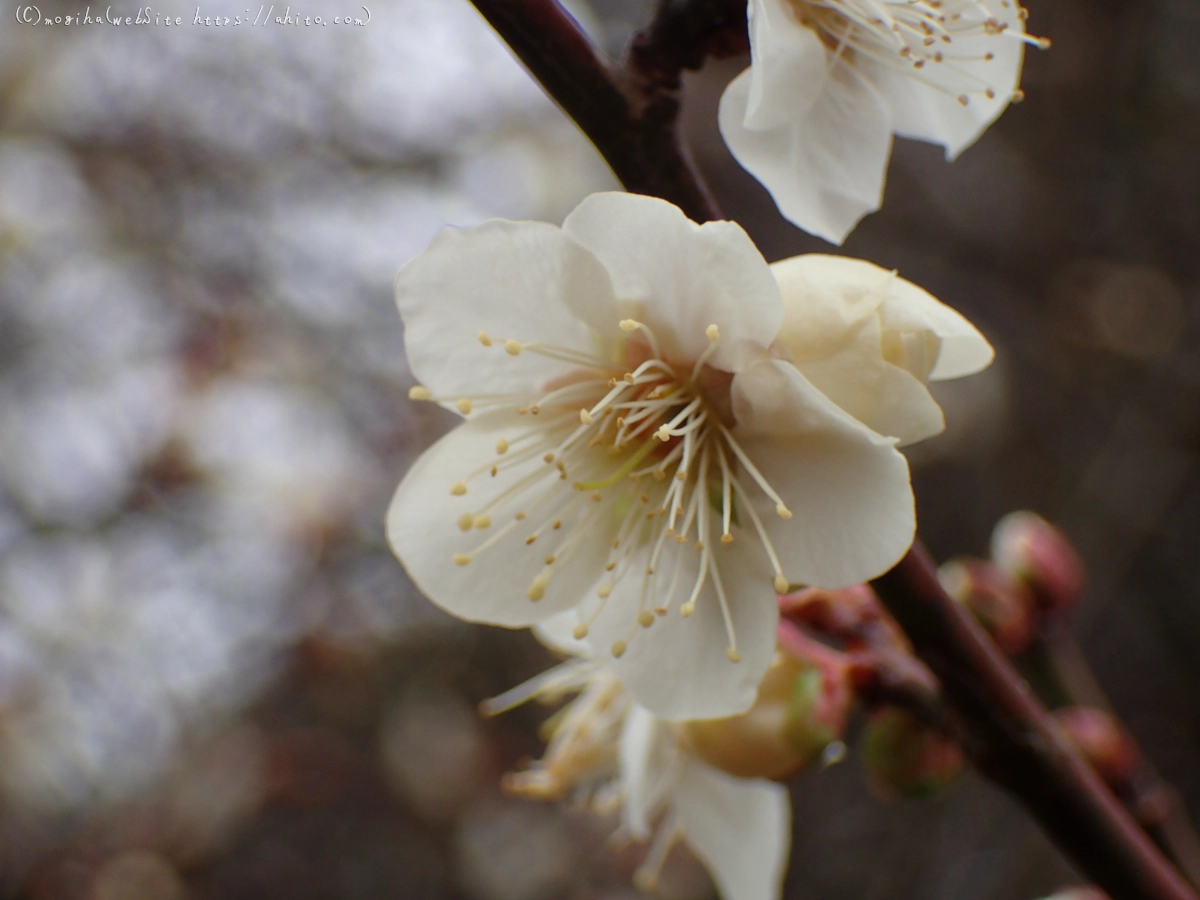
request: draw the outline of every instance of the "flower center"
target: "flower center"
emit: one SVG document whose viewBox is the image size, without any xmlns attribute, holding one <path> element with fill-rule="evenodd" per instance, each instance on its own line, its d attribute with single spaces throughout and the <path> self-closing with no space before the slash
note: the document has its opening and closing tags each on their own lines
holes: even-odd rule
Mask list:
<svg viewBox="0 0 1200 900">
<path fill-rule="evenodd" d="M 814 31 L 833 54 L 833 60 L 843 59 L 851 63 L 855 57 L 865 58 L 919 80 L 941 92 L 953 96 L 966 107 L 972 95 L 982 94 L 989 100 L 997 97 L 997 87 L 963 64 L 992 61 L 996 56 L 993 50 L 963 52 L 956 43 L 972 37 L 984 36 L 998 40 L 1017 40 L 1045 49 L 1051 45 L 1048 39 L 1030 36 L 992 15 L 982 0 L 789 0 L 800 22 Z M 943 84 L 945 73 L 952 75 L 959 92 L 954 94 Z M 1003 9 L 1011 10 L 1016 0 L 999 0 Z M 1010 98 L 1016 102 L 1024 97 L 1018 89 Z M 1028 13 L 1017 6 L 1019 16 L 1023 21 Z"/>
<path fill-rule="evenodd" d="M 536 395 L 481 395 L 459 398 L 434 398 L 423 386 L 411 389 L 410 398 L 454 404 L 464 415 L 486 407 L 513 409 L 528 425 L 498 440 L 495 456 L 449 487 L 452 495 L 465 498 L 473 481 L 521 466 L 529 471 L 457 519 L 462 532 L 493 529 L 492 515 L 503 507 L 518 509 L 469 552 L 454 555 L 454 563 L 465 566 L 520 527 L 528 531 L 523 545 L 542 556 L 543 567 L 525 592 L 532 603 L 541 600 L 552 580 L 598 532 L 614 533 L 594 605 L 574 632 L 578 639 L 585 637 L 620 580 L 641 576 L 639 601 L 627 634 L 613 643 L 610 651 L 619 658 L 636 632 L 668 613 L 679 596 L 679 615 L 691 616 L 706 585 L 713 587 L 728 636 L 727 658 L 739 662 L 735 630 L 719 565 L 723 550 L 744 532 L 760 545 L 776 592 L 787 592 L 788 582 L 753 501 L 767 497 L 784 520 L 793 515 L 734 437 L 730 398 L 731 375 L 708 365 L 720 338 L 716 324 L 707 328 L 708 347 L 686 366 L 666 360 L 650 327 L 628 318 L 620 323 L 627 335 L 619 364 L 566 347 L 508 339 L 503 345 L 510 356 L 536 352 L 573 366 Z M 687 553 L 696 553 L 695 575 L 689 589 L 682 577 Z M 487 348 L 497 343 L 482 332 L 478 339 Z M 528 466 L 540 457 L 544 465 Z"/>
</svg>

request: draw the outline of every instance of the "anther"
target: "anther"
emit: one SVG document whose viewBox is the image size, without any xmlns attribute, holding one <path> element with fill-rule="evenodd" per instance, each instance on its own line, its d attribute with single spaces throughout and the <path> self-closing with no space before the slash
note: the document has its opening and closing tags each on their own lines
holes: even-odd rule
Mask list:
<svg viewBox="0 0 1200 900">
<path fill-rule="evenodd" d="M 472 410 L 473 407 L 470 399 L 464 397 L 456 401 L 455 405 L 459 412 L 465 415 L 469 414 Z"/>
<path fill-rule="evenodd" d="M 715 324 L 710 324 L 706 329 L 705 333 L 711 343 L 716 343 L 719 339 L 719 327 Z"/>
<path fill-rule="evenodd" d="M 544 455 L 543 460 L 547 463 L 553 463 L 555 458 L 554 452 L 549 452 Z"/>
<path fill-rule="evenodd" d="M 527 591 L 527 597 L 534 602 L 540 601 L 544 597 L 545 589 L 549 582 L 549 576 L 544 573 L 537 576 L 533 581 Z"/>
<path fill-rule="evenodd" d="M 789 588 L 789 584 L 786 578 L 781 574 L 776 574 L 774 578 L 774 589 L 779 594 L 786 594 Z"/>
<path fill-rule="evenodd" d="M 680 615 L 685 618 L 691 616 L 695 611 L 695 601 L 688 601 L 681 605 L 680 610 Z"/>
<path fill-rule="evenodd" d="M 733 536 L 728 531 L 721 536 L 721 543 L 727 545 L 733 542 Z"/>
<path fill-rule="evenodd" d="M 1018 88 L 1012 92 L 1010 99 L 1012 103 L 1021 103 L 1025 98 L 1025 92 Z"/>
<path fill-rule="evenodd" d="M 467 494 L 467 486 L 462 482 L 458 482 L 453 485 L 450 490 L 450 493 L 455 496 L 461 496 Z"/>
<path fill-rule="evenodd" d="M 526 512 L 520 511 L 515 514 L 515 520 L 520 521 L 526 518 Z"/>
<path fill-rule="evenodd" d="M 416 401 L 425 401 L 430 400 L 431 394 L 429 390 L 423 386 L 417 385 L 409 389 L 408 394 L 409 399 Z"/>
<path fill-rule="evenodd" d="M 605 599 L 610 596 L 613 588 L 612 584 L 605 584 L 600 587 L 597 592 L 598 596 L 602 599 Z"/>
<path fill-rule="evenodd" d="M 491 477 L 496 477 L 498 474 L 498 468 L 496 465 L 492 465 L 490 469 L 490 473 Z"/>
<path fill-rule="evenodd" d="M 504 346 L 507 353 L 512 356 L 517 356 L 522 352 L 523 346 L 519 341 L 509 338 L 511 339 L 506 340 Z"/>
<path fill-rule="evenodd" d="M 612 644 L 611 651 L 614 658 L 620 658 L 625 653 L 627 645 L 625 641 L 621 640 L 617 640 Z"/>
<path fill-rule="evenodd" d="M 625 319 L 620 321 L 619 327 L 628 334 L 634 331 L 639 327 L 639 323 L 635 320 L 631 319 Z"/>
<path fill-rule="evenodd" d="M 471 561 L 471 557 L 465 554 L 454 554 L 453 561 L 457 566 L 467 566 Z"/>
<path fill-rule="evenodd" d="M 961 94 L 963 95 L 959 95 L 957 99 L 960 104 L 965 107 L 969 104 L 969 97 L 965 94 Z"/>
<path fill-rule="evenodd" d="M 470 531 L 474 526 L 474 516 L 470 513 L 464 513 L 459 518 L 457 522 L 459 528 L 464 532 Z"/>
<path fill-rule="evenodd" d="M 500 438 L 496 444 L 496 450 L 497 454 L 502 455 L 508 451 L 509 447 L 509 442 L 504 438 Z"/>
<path fill-rule="evenodd" d="M 488 515 L 482 515 L 474 518 L 474 528 L 481 530 L 487 529 L 491 524 L 491 517 Z"/>
<path fill-rule="evenodd" d="M 644 628 L 648 628 L 654 623 L 655 618 L 652 612 L 645 610 L 640 612 L 637 619 L 639 625 Z"/>
<path fill-rule="evenodd" d="M 741 661 L 741 657 L 736 650 L 731 647 L 726 650 L 726 656 L 731 663 L 737 663 Z"/>
<path fill-rule="evenodd" d="M 582 640 L 588 635 L 589 627 L 587 624 L 580 624 L 575 627 L 572 632 L 574 638 L 578 640 Z"/>
<path fill-rule="evenodd" d="M 556 559 L 555 555 L 551 554 L 544 557 L 544 563 L 548 566 L 553 564 Z"/>
<path fill-rule="evenodd" d="M 478 334 L 478 339 L 482 346 L 486 347 L 490 347 L 494 344 L 491 338 L 485 331 L 481 330 Z"/>
<path fill-rule="evenodd" d="M 792 519 L 793 515 L 789 509 L 782 503 L 776 505 L 776 512 L 779 517 L 785 520 Z"/>
<path fill-rule="evenodd" d="M 529 535 L 525 540 L 526 545 L 531 545 L 536 542 L 537 537 L 536 535 Z"/>
<path fill-rule="evenodd" d="M 594 418 L 586 408 L 581 408 L 579 415 L 580 420 L 583 425 L 590 425 L 594 423 Z"/>
</svg>

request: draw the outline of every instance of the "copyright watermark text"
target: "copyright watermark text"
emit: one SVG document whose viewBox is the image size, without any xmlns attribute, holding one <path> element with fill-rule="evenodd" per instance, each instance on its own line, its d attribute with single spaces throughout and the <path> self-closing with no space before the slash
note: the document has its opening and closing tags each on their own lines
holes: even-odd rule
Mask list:
<svg viewBox="0 0 1200 900">
<path fill-rule="evenodd" d="M 95 12 L 89 5 L 81 14 L 45 16 L 37 5 L 29 4 L 16 6 L 15 17 L 18 23 L 23 25 L 72 26 L 98 25 L 117 26 L 177 26 L 188 24 L 210 27 L 264 27 L 268 25 L 286 25 L 308 27 L 342 26 L 363 27 L 371 21 L 371 12 L 366 6 L 362 6 L 363 15 L 345 15 L 323 16 L 301 15 L 287 6 L 278 14 L 274 5 L 261 5 L 256 12 L 251 8 L 247 8 L 244 15 L 233 16 L 204 14 L 200 7 L 196 7 L 194 16 L 174 16 L 153 10 L 149 7 L 139 7 L 136 14 L 118 11 L 109 6 Z"/>
</svg>

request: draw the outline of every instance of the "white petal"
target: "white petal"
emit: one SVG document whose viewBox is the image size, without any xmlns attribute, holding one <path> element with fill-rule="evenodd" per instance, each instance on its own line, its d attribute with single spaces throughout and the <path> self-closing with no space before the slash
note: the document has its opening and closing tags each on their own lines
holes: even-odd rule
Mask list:
<svg viewBox="0 0 1200 900">
<path fill-rule="evenodd" d="M 973 374 L 987 367 L 994 359 L 994 351 L 990 344 L 966 318 L 911 282 L 896 276 L 879 310 L 880 322 L 885 331 L 903 332 L 930 331 L 940 339 L 940 352 L 929 376 L 929 380 L 945 380 Z"/>
<path fill-rule="evenodd" d="M 789 797 L 785 786 L 762 780 L 736 778 L 690 759 L 683 767 L 672 795 L 674 809 L 679 818 L 687 842 L 712 874 L 723 900 L 776 900 L 780 897 L 789 854 L 791 822 Z"/>
<path fill-rule="evenodd" d="M 622 315 L 643 321 L 653 329 L 666 357 L 680 363 L 693 359 L 710 345 L 705 329 L 716 323 L 721 336 L 711 365 L 733 372 L 750 359 L 761 356 L 775 335 L 783 316 L 778 289 L 761 254 L 743 230 L 733 222 L 709 222 L 699 226 L 687 218 L 678 208 L 662 200 L 634 194 L 613 192 L 590 195 L 565 221 L 562 229 L 604 262 L 621 303 Z"/>
<path fill-rule="evenodd" d="M 640 608 L 643 580 L 650 554 L 649 549 L 637 552 L 625 577 L 619 581 L 591 629 L 590 638 L 598 657 L 621 680 L 636 701 L 666 721 L 725 717 L 743 712 L 753 704 L 759 684 L 774 655 L 778 612 L 770 568 L 748 534 L 730 545 L 720 545 L 718 532 L 709 535 L 735 629 L 740 662 L 732 663 L 725 654 L 730 642 L 711 575 L 706 581 L 691 616 L 684 618 L 678 611 L 693 591 L 701 555 L 690 542 L 682 546 L 668 538 L 659 562 L 655 589 Z M 638 609 L 651 609 L 663 600 L 678 558 L 682 564 L 673 602 L 666 616 L 658 616 L 648 629 L 637 624 Z M 613 659 L 610 648 L 615 641 L 628 642 L 622 657 Z M 598 601 L 594 596 L 583 604 L 585 610 L 594 609 Z"/>
<path fill-rule="evenodd" d="M 563 371 L 565 364 L 529 353 L 513 358 L 502 347 L 506 339 L 549 342 L 587 351 L 593 350 L 594 337 L 586 321 L 616 321 L 614 298 L 607 273 L 598 260 L 555 227 L 544 223 L 493 220 L 471 229 L 443 228 L 425 251 L 406 264 L 396 278 L 396 299 L 405 327 L 405 344 L 408 360 L 416 378 L 438 396 L 534 390 Z M 495 346 L 482 347 L 477 336 L 482 330 L 494 339 Z"/>
<path fill-rule="evenodd" d="M 496 459 L 495 445 L 499 436 L 511 437 L 527 424 L 511 412 L 490 412 L 461 424 L 422 454 L 399 485 L 387 515 L 387 540 L 418 588 L 438 606 L 463 619 L 513 627 L 529 626 L 575 605 L 601 573 L 613 530 L 602 509 L 585 508 L 577 516 L 562 515 L 563 527 L 557 531 L 549 530 L 531 547 L 524 540 L 542 520 L 553 516 L 553 502 L 514 526 L 496 545 L 478 554 L 468 566 L 455 565 L 454 554 L 469 554 L 507 525 L 540 491 L 507 499 L 489 513 L 493 522 L 488 529 L 463 532 L 457 524 L 461 515 L 476 512 L 507 487 L 539 467 L 548 471 L 542 484 L 560 491 L 563 503 L 577 493 L 538 457 L 492 478 L 486 473 L 471 481 L 467 495 L 451 496 L 450 488 L 478 466 Z M 557 565 L 540 601 L 532 602 L 526 592 L 544 567 L 543 556 L 557 552 L 579 518 L 591 512 L 599 516 L 589 524 L 584 538 L 568 562 Z"/>
<path fill-rule="evenodd" d="M 915 511 L 907 463 L 891 439 L 880 436 L 845 413 L 813 386 L 790 364 L 773 359 L 753 365 L 736 376 L 732 384 L 734 411 L 738 421 L 736 434 L 748 456 L 793 514 L 790 520 L 775 515 L 774 504 L 761 497 L 761 516 L 790 582 L 838 589 L 875 577 L 890 568 L 909 549 L 915 533 Z"/>
<path fill-rule="evenodd" d="M 543 620 L 536 624 L 533 628 L 534 635 L 541 643 L 550 649 L 568 655 L 589 658 L 593 655 L 591 646 L 587 639 L 579 639 L 574 636 L 574 629 L 580 624 L 581 620 L 578 608 L 572 608 Z"/>
<path fill-rule="evenodd" d="M 1006 35 L 977 35 L 956 37 L 947 61 L 925 65 L 919 79 L 908 72 L 877 66 L 871 67 L 871 76 L 892 109 L 896 134 L 942 144 L 946 149 L 948 158 L 952 159 L 973 143 L 1004 110 L 1019 83 L 1025 45 L 1012 34 L 1023 32 L 1023 23 L 1018 14 L 1019 4 L 989 2 L 989 13 L 998 21 L 1006 22 L 1010 33 Z M 958 99 L 964 96 L 969 100 L 965 106 Z M 994 95 L 990 99 L 985 92 L 989 87 Z"/>
<path fill-rule="evenodd" d="M 806 115 L 819 96 L 826 66 L 826 49 L 815 32 L 800 24 L 795 14 L 784 0 L 750 0 L 748 20 L 752 62 L 750 87 L 744 126 L 752 130 L 767 130 L 787 125 Z"/>
<path fill-rule="evenodd" d="M 734 157 L 769 190 L 783 215 L 803 229 L 839 244 L 863 215 L 879 208 L 892 139 L 891 115 L 877 91 L 850 66 L 839 63 L 829 70 L 820 96 L 808 112 L 786 125 L 764 132 L 745 128 L 751 77 L 748 69 L 732 81 L 722 96 L 719 113 L 720 130 Z"/>
<path fill-rule="evenodd" d="M 664 796 L 670 760 L 661 722 L 645 708 L 634 705 L 626 718 L 620 742 L 619 759 L 626 825 L 635 839 L 642 840 L 649 836 L 651 823 Z"/>
</svg>

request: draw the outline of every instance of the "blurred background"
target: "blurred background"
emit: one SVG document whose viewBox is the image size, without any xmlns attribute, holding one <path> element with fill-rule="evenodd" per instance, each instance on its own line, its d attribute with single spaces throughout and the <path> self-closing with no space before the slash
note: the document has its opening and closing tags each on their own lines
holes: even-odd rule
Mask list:
<svg viewBox="0 0 1200 900">
<path fill-rule="evenodd" d="M 203 28 L 180 6 L 183 27 L 25 26 L 0 9 L 0 896 L 47 900 L 198 900 L 202 898 L 551 900 L 632 900 L 637 851 L 603 846 L 612 824 L 580 812 L 502 797 L 498 775 L 541 750 L 536 708 L 481 721 L 474 705 L 543 669 L 551 660 L 527 635 L 454 622 L 417 594 L 385 546 L 381 520 L 392 491 L 411 460 L 454 420 L 429 404 L 412 404 L 391 278 L 446 223 L 469 225 L 491 216 L 559 221 L 586 193 L 615 186 L 604 165 L 463 0 L 380 0 L 365 26 Z M 1074 629 L 1115 705 L 1158 767 L 1200 813 L 1200 205 L 1200 7 L 1192 0 L 1033 0 L 1029 27 L 1055 44 L 1026 58 L 1026 99 L 951 166 L 933 146 L 898 140 L 884 208 L 854 231 L 844 251 L 898 270 L 967 314 L 998 347 L 991 370 L 940 389 L 949 430 L 911 452 L 924 538 L 937 556 L 983 552 L 994 520 L 1011 508 L 1031 507 L 1064 526 L 1087 560 L 1091 585 Z M 873 796 L 853 755 L 844 764 L 798 779 L 789 899 L 1030 900 L 1078 878 L 1013 802 L 971 774 L 938 799 L 887 803 Z M 769 259 L 829 248 L 779 219 L 767 195 L 724 151 L 714 121 L 721 88 L 746 63 L 734 60 L 688 79 L 686 122 L 694 153 L 728 213 L 746 227 Z M 650 0 L 579 0 L 574 12 L 614 55 L 650 14 Z M 660 893 L 676 900 L 714 897 L 705 872 L 681 851 L 668 863 Z M 363 15 L 349 0 L 315 0 L 300 15 Z M 46 0 L 42 15 L 77 15 L 87 5 Z M 201 14 L 243 14 L 236 2 L 206 3 Z"/>
</svg>

